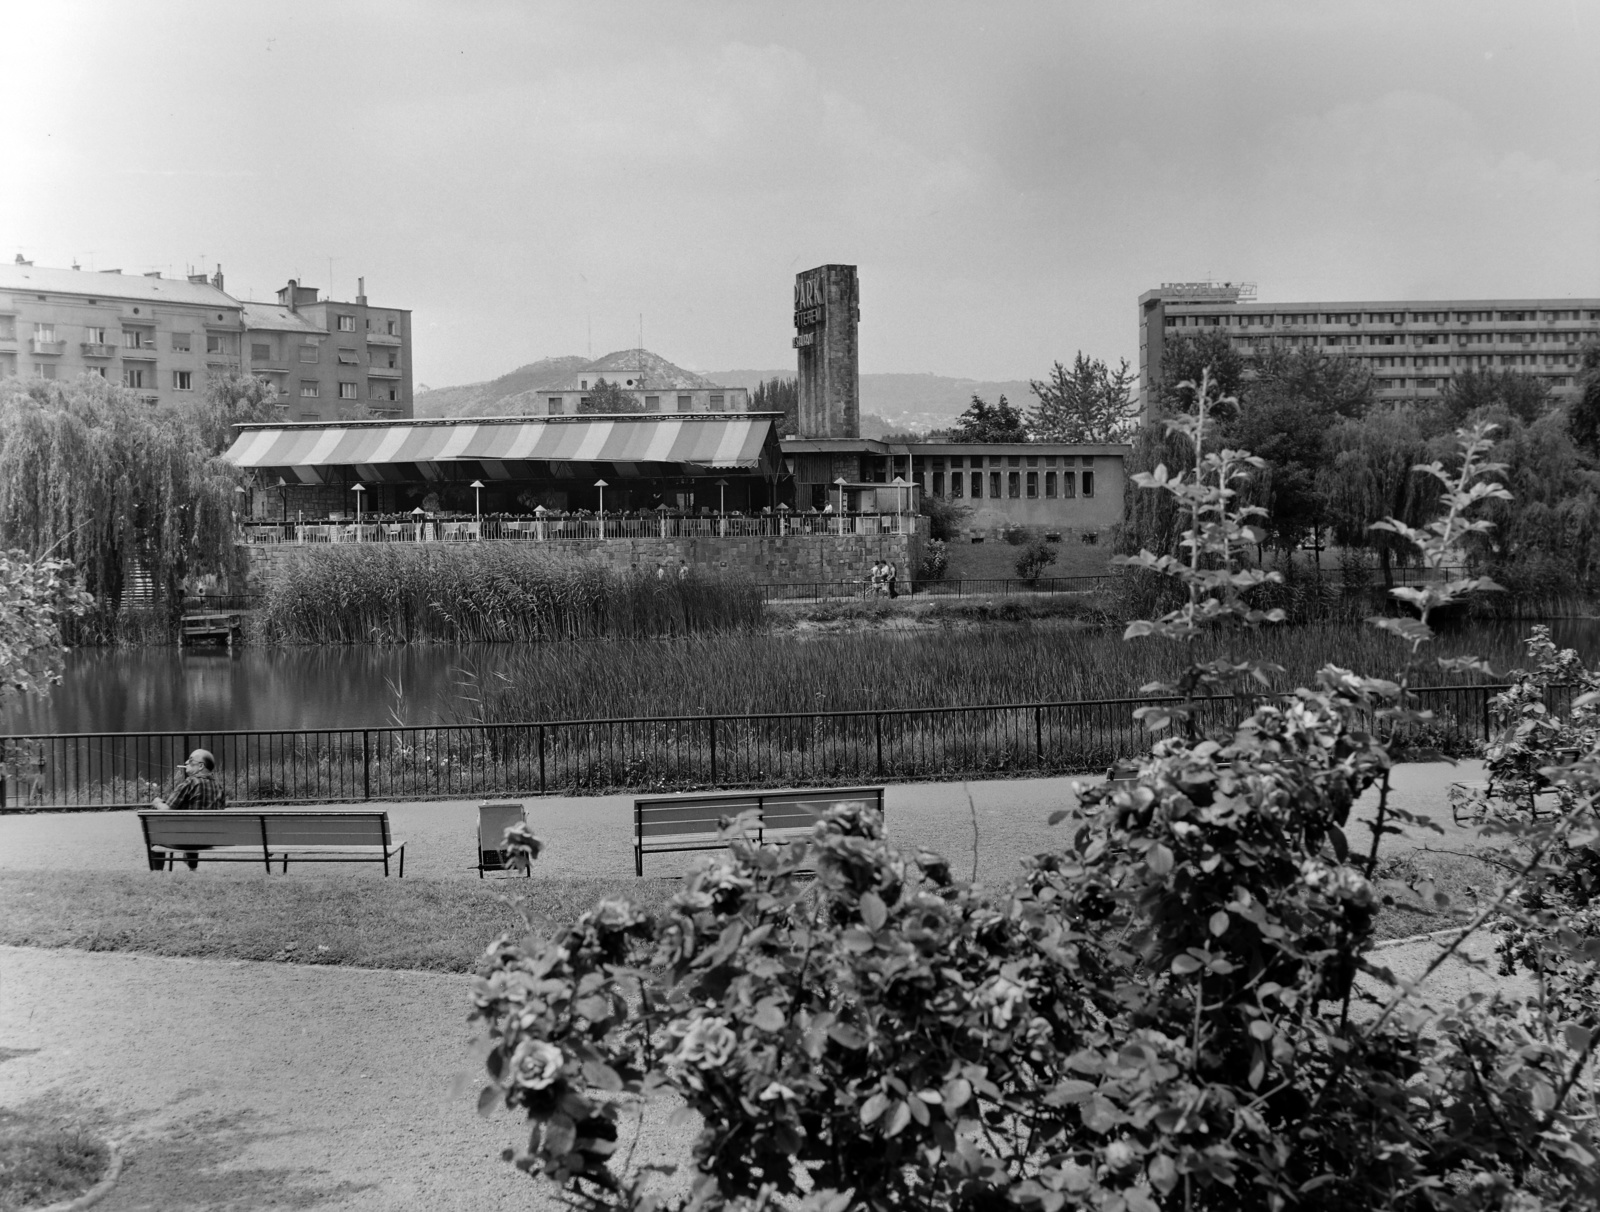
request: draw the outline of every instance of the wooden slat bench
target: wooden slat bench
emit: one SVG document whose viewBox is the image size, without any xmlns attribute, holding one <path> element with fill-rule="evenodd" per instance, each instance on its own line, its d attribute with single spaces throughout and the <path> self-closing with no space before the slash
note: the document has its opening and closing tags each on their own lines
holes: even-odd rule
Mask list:
<svg viewBox="0 0 1600 1212">
<path fill-rule="evenodd" d="M 387 877 L 391 858 L 398 858 L 398 875 L 403 878 L 405 841 L 392 839 L 386 811 L 296 810 L 259 810 L 190 811 L 152 810 L 139 812 L 151 869 L 171 869 L 173 862 L 193 852 L 200 861 L 225 862 L 262 862 L 269 874 L 273 860 L 279 860 L 286 873 L 291 858 L 305 862 L 381 862 Z"/>
<path fill-rule="evenodd" d="M 722 821 L 750 812 L 758 814 L 754 837 L 758 842 L 785 842 L 807 834 L 829 807 L 846 802 L 862 804 L 884 812 L 884 789 L 880 787 L 797 790 L 711 792 L 640 798 L 634 800 L 636 875 L 642 877 L 645 854 L 717 850 L 727 845 L 720 833 Z"/>
</svg>

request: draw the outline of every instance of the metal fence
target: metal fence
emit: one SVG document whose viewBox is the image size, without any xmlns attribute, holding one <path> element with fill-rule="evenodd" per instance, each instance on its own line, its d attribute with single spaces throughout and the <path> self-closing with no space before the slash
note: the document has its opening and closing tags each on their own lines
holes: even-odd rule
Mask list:
<svg viewBox="0 0 1600 1212">
<path fill-rule="evenodd" d="M 1094 771 L 1146 751 L 1148 739 L 1132 712 L 1161 700 L 1127 698 L 1087 701 L 814 713 L 607 719 L 513 724 L 280 731 L 66 734 L 0 737 L 5 779 L 0 812 L 140 807 L 173 782 L 186 753 L 203 746 L 218 756 L 220 778 L 233 804 L 464 799 L 488 795 L 592 794 L 718 787 L 848 784 L 866 779 L 898 781 Z M 1465 748 L 1489 735 L 1489 699 L 1502 685 L 1427 687 L 1416 694 L 1436 718 L 1425 743 Z M 1248 708 L 1251 700 L 1223 698 L 1206 703 L 1207 724 L 1226 725 Z"/>
<path fill-rule="evenodd" d="M 860 536 L 908 535 L 917 532 L 918 514 L 848 514 L 780 512 L 769 514 L 638 515 L 634 516 L 556 515 L 518 519 L 471 518 L 361 521 L 339 519 L 314 522 L 249 522 L 240 527 L 245 544 L 290 544 L 462 542 L 499 541 L 517 542 L 588 541 L 639 539 L 778 537 L 805 535 Z"/>
</svg>

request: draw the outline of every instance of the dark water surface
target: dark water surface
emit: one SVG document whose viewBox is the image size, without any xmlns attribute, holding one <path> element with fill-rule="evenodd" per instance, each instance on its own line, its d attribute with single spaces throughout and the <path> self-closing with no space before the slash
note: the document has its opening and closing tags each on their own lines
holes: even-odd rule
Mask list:
<svg viewBox="0 0 1600 1212">
<path fill-rule="evenodd" d="M 0 730 L 10 734 L 66 732 L 173 732 L 187 730 L 274 730 L 446 723 L 465 719 L 476 680 L 501 672 L 527 644 L 459 646 L 421 645 L 406 647 L 338 646 L 240 649 L 231 655 L 221 651 L 170 648 L 82 649 L 67 654 L 65 681 L 46 697 L 14 701 L 0 715 Z M 1600 660 L 1600 619 L 1557 619 L 1550 624 L 1558 645 L 1576 647 L 1588 665 Z M 1527 635 L 1531 622 L 1475 624 L 1474 629 L 1515 641 Z M 613 714 L 630 714 L 624 703 Z"/>
</svg>

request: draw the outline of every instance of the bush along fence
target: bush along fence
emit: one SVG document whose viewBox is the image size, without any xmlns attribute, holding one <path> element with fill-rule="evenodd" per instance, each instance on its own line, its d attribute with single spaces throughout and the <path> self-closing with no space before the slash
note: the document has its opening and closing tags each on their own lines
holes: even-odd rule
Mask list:
<svg viewBox="0 0 1600 1212">
<path fill-rule="evenodd" d="M 1161 700 L 1126 698 L 1086 701 L 814 713 L 601 719 L 502 724 L 319 730 L 29 735 L 0 738 L 6 778 L 0 792 L 0 811 L 89 810 L 140 807 L 173 781 L 186 754 L 197 746 L 212 750 L 231 805 L 463 799 L 487 795 L 593 794 L 723 787 L 850 784 L 865 780 L 907 781 L 1092 772 L 1147 751 L 1148 737 L 1131 713 Z M 1413 746 L 1458 755 L 1470 752 L 1489 732 L 1488 702 L 1501 685 L 1464 685 L 1417 689 L 1418 704 L 1434 713 L 1428 733 L 1411 738 Z M 1209 723 L 1225 727 L 1250 712 L 1256 700 L 1218 697 L 1205 705 Z M 1571 691 L 1552 686 L 1551 709 L 1563 712 Z"/>
</svg>

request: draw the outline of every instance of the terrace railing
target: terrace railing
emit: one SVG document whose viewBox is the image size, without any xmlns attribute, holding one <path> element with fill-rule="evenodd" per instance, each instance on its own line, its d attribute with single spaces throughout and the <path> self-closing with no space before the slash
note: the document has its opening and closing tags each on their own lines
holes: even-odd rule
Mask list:
<svg viewBox="0 0 1600 1212">
<path fill-rule="evenodd" d="M 420 543 L 594 541 L 628 539 L 779 537 L 799 535 L 868 536 L 915 534 L 918 514 L 765 514 L 598 516 L 552 516 L 542 519 L 431 519 L 418 521 L 242 523 L 242 541 L 247 544 Z"/>
<path fill-rule="evenodd" d="M 219 776 L 233 805 L 463 799 L 491 795 L 596 794 L 629 790 L 665 791 L 709 787 L 852 784 L 864 779 L 897 781 L 1094 771 L 1148 750 L 1148 738 L 1132 711 L 1157 699 L 1121 699 L 833 712 L 576 720 L 503 724 L 275 731 L 21 735 L 0 738 L 5 779 L 0 811 L 85 810 L 140 807 L 175 779 L 177 767 L 194 747 L 208 747 L 219 759 Z M 1501 685 L 1425 687 L 1415 693 L 1437 720 L 1425 743 L 1464 746 L 1489 736 L 1489 700 Z M 1205 706 L 1211 724 L 1227 724 L 1249 708 L 1250 699 L 1218 698 Z M 1571 689 L 1551 689 L 1552 708 L 1564 711 Z"/>
</svg>

